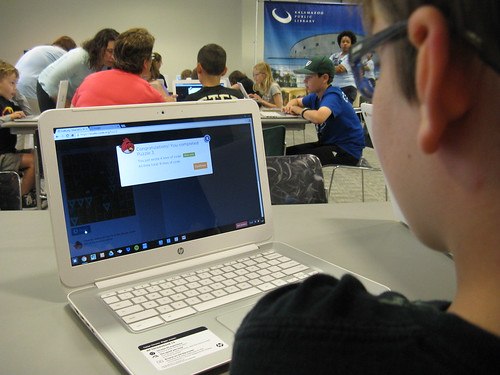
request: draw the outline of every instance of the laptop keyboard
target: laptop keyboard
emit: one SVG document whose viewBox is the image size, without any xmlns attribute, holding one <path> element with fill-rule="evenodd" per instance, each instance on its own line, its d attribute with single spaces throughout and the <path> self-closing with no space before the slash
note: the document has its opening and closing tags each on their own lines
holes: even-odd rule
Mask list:
<svg viewBox="0 0 500 375">
<path fill-rule="evenodd" d="M 265 252 L 194 271 L 173 276 L 163 279 L 102 294 L 101 298 L 131 330 L 136 332 L 157 326 L 200 312 L 248 297 L 272 290 L 280 286 L 299 281 L 318 272 L 298 262 L 271 250 Z"/>
</svg>

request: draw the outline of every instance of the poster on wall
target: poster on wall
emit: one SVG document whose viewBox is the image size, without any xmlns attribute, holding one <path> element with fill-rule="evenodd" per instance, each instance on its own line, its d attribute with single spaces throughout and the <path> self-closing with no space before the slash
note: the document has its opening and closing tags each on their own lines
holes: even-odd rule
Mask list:
<svg viewBox="0 0 500 375">
<path fill-rule="evenodd" d="M 302 77 L 297 77 L 292 70 L 302 68 L 306 62 L 313 57 L 322 55 L 330 56 L 340 50 L 337 41 L 338 34 L 345 30 L 350 30 L 357 36 L 358 40 L 362 39 L 363 31 L 360 9 L 356 5 L 350 4 L 302 3 L 296 2 L 264 1 L 264 60 L 271 66 L 274 78 L 281 87 L 303 87 Z"/>
</svg>

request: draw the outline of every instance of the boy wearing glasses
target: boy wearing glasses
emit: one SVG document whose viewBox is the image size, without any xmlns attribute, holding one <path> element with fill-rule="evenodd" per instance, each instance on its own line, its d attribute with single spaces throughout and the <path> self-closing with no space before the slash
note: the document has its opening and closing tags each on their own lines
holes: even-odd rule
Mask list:
<svg viewBox="0 0 500 375">
<path fill-rule="evenodd" d="M 291 99 L 284 108 L 285 112 L 299 115 L 316 125 L 318 141 L 314 142 L 296 145 L 287 148 L 286 155 L 313 154 L 317 156 L 323 165 L 331 164 L 352 165 L 357 165 L 361 157 L 364 146 L 364 136 L 362 126 L 347 97 L 338 87 L 331 86 L 335 71 L 332 61 L 327 56 L 320 56 L 308 61 L 303 69 L 295 70 L 295 73 L 306 75 L 304 81 L 306 88 L 310 94 L 302 98 Z"/>
<path fill-rule="evenodd" d="M 345 275 L 340 281 L 325 275 L 316 275 L 299 284 L 287 286 L 270 293 L 260 301 L 245 319 L 236 335 L 231 366 L 232 374 L 395 374 L 406 373 L 439 374 L 492 374 L 500 372 L 500 235 L 497 227 L 500 216 L 500 113 L 496 108 L 500 94 L 500 47 L 498 43 L 500 4 L 497 0 L 418 1 L 384 0 L 365 0 L 363 12 L 369 36 L 352 51 L 350 61 L 353 70 L 362 69 L 363 51 L 376 51 L 380 59 L 381 68 L 376 90 L 362 84 L 363 76 L 358 74 L 357 88 L 365 87 L 364 96 L 373 95 L 373 139 L 388 181 L 412 231 L 426 245 L 436 250 L 453 254 L 457 277 L 457 291 L 453 301 L 410 301 L 396 292 L 387 292 L 379 296 L 371 296 L 355 278 Z"/>
</svg>

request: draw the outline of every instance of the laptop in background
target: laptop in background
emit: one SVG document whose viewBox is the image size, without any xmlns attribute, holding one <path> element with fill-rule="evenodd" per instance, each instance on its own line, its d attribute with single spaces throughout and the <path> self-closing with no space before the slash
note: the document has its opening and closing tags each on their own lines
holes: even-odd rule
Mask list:
<svg viewBox="0 0 500 375">
<path fill-rule="evenodd" d="M 61 80 L 59 84 L 57 99 L 56 104 L 56 109 L 66 108 L 66 104 L 68 89 L 68 80 Z"/>
<path fill-rule="evenodd" d="M 56 109 L 65 108 L 67 96 L 68 88 L 68 80 L 61 80 L 59 84 L 58 93 L 56 103 Z M 22 118 L 13 120 L 16 122 L 27 122 L 29 123 L 38 121 L 40 115 L 32 115 Z"/>
<path fill-rule="evenodd" d="M 241 82 L 237 82 L 238 85 L 240 90 L 242 93 L 245 99 L 250 99 L 250 97 L 246 90 Z"/>
<path fill-rule="evenodd" d="M 173 91 L 173 95 L 177 97 L 177 101 L 183 101 L 187 96 L 196 92 L 200 90 L 203 86 L 199 80 L 189 79 L 184 80 L 173 80 L 172 85 Z M 229 82 L 227 78 L 221 78 L 220 82 L 223 87 L 229 87 Z"/>
<path fill-rule="evenodd" d="M 229 273 L 226 266 L 246 272 L 258 258 L 289 259 L 287 271 L 305 265 L 310 272 L 326 272 L 339 277 L 348 271 L 283 244 L 271 242 L 273 232 L 271 207 L 259 110 L 255 102 L 250 100 L 167 103 L 145 105 L 81 108 L 46 111 L 40 116 L 40 133 L 56 255 L 60 280 L 69 290 L 68 303 L 84 323 L 127 371 L 134 374 L 192 374 L 227 364 L 230 358 L 234 333 L 245 315 L 265 291 L 278 285 L 260 284 L 251 288 L 260 292 L 226 304 L 225 296 L 216 298 L 212 309 L 203 301 L 203 308 L 177 319 L 170 319 L 174 313 L 159 313 L 163 306 L 154 307 L 153 294 L 163 293 L 162 298 L 171 298 L 184 287 L 180 275 L 188 275 L 195 280 L 210 272 L 209 288 L 218 282 L 216 278 Z M 106 300 L 111 299 L 123 310 L 126 297 L 143 298 L 143 306 L 154 312 L 155 325 L 143 329 L 127 325 Z M 388 288 L 365 278 L 359 277 L 371 292 L 380 293 Z M 244 285 L 239 282 L 223 288 L 227 290 Z M 135 295 L 145 288 L 149 294 Z"/>
</svg>

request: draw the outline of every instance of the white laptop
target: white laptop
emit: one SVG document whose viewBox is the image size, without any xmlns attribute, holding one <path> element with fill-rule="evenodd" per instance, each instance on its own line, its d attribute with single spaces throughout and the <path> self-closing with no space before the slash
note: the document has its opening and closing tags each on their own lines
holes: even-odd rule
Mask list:
<svg viewBox="0 0 500 375">
<path fill-rule="evenodd" d="M 57 109 L 65 108 L 66 107 L 66 103 L 69 83 L 68 80 L 61 80 L 59 84 L 56 106 Z"/>
<path fill-rule="evenodd" d="M 373 105 L 368 103 L 361 103 L 361 113 L 368 131 L 368 133 L 371 137 L 374 147 L 376 147 L 373 138 L 372 133 L 373 135 L 372 128 L 372 117 Z M 386 181 L 388 192 L 392 206 L 394 215 L 397 220 L 401 222 L 408 227 L 407 221 L 398 205 L 389 185 Z"/>
<path fill-rule="evenodd" d="M 246 90 L 244 86 L 241 82 L 237 82 L 238 85 L 240 90 L 242 93 L 245 99 L 250 99 L 250 97 Z"/>
<path fill-rule="evenodd" d="M 46 111 L 40 116 L 39 125 L 58 270 L 62 283 L 71 290 L 68 296 L 69 304 L 84 323 L 127 371 L 133 374 L 191 374 L 226 365 L 230 360 L 234 334 L 245 314 L 265 292 L 284 284 L 296 282 L 318 271 L 340 276 L 348 271 L 283 244 L 271 242 L 273 232 L 271 207 L 259 110 L 253 100 L 215 101 L 66 109 Z M 388 290 L 384 286 L 359 276 L 368 289 L 375 294 Z M 271 272 L 254 266 L 262 261 L 280 265 L 282 272 Z M 190 297 L 186 302 L 176 300 L 183 293 Z M 231 273 L 237 281 L 227 281 Z M 200 291 L 190 289 L 197 283 Z M 131 300 L 141 306 L 130 306 Z"/>
</svg>

